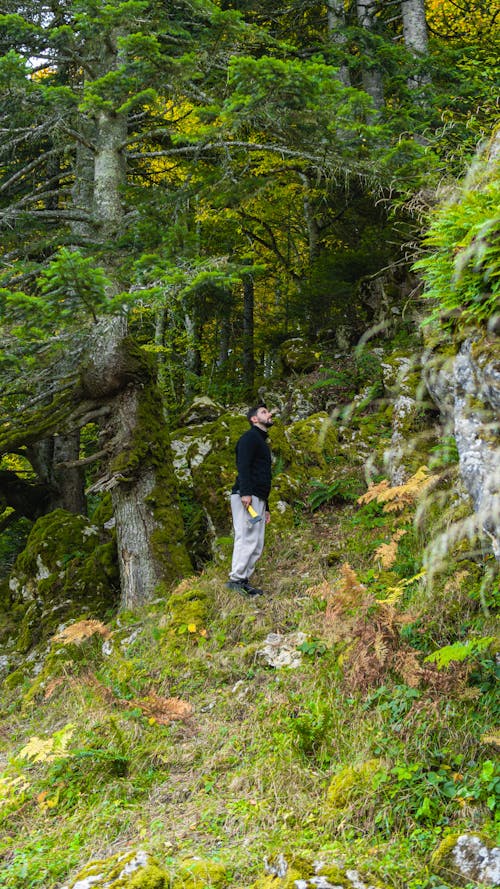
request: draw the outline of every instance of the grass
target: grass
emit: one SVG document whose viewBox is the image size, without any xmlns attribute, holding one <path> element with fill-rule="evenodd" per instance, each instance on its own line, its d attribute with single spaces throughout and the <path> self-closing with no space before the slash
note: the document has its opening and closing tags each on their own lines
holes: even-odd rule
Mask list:
<svg viewBox="0 0 500 889">
<path fill-rule="evenodd" d="M 362 506 L 328 497 L 313 510 L 298 507 L 296 527 L 285 535 L 269 535 L 257 582 L 270 594 L 255 602 L 225 589 L 226 564 L 210 564 L 191 584 L 206 600 L 206 625 L 189 629 L 177 615 L 174 633 L 167 597 L 136 613 L 123 613 L 110 622 L 112 651 L 105 655 L 100 636 L 61 648 L 56 657 L 37 654 L 47 673 L 28 673 L 23 685 L 3 691 L 0 721 L 0 888 L 5 889 L 56 889 L 91 858 L 105 857 L 122 850 L 146 848 L 173 872 L 184 857 L 193 855 L 226 863 L 231 885 L 249 886 L 263 874 L 263 861 L 280 855 L 336 860 L 391 888 L 431 889 L 448 885 L 429 870 L 430 853 L 449 831 L 479 830 L 495 841 L 495 810 L 500 784 L 491 737 L 498 731 L 494 660 L 490 651 L 444 669 L 425 672 L 423 656 L 469 634 L 490 635 L 493 624 L 493 589 L 499 578 L 497 569 L 452 554 L 445 570 L 435 572 L 430 587 L 425 577 L 414 579 L 424 563 L 424 550 L 433 533 L 431 520 L 421 527 L 414 525 L 416 503 L 387 514 L 375 500 Z M 298 630 L 307 634 L 300 668 L 275 670 L 264 663 L 258 652 L 269 632 L 290 633 Z M 32 761 L 20 754 L 30 738 L 52 739 L 69 725 L 74 729 L 64 755 Z M 329 802 L 328 788 L 368 762 L 375 763 L 368 778 L 355 781 L 340 807 Z M 160 711 L 145 706 L 153 693 L 160 700 L 178 699 L 192 707 L 192 714 L 163 725 Z M 382 567 L 378 553 L 401 531 L 391 564 Z M 404 675 L 396 669 L 398 656 L 408 658 Z M 390 589 L 396 597 L 393 607 L 383 603 Z M 347 561 L 353 573 L 341 573 Z"/>
</svg>

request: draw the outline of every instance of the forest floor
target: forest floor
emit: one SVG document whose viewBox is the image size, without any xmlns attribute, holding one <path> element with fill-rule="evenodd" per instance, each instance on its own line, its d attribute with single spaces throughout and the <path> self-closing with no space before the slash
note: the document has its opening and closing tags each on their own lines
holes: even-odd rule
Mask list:
<svg viewBox="0 0 500 889">
<path fill-rule="evenodd" d="M 53 644 L 38 673 L 3 694 L 0 728 L 0 756 L 4 770 L 0 780 L 0 886 L 4 889 L 56 889 L 90 860 L 128 849 L 148 849 L 173 875 L 182 860 L 194 856 L 223 865 L 230 885 L 249 886 L 264 873 L 264 860 L 323 860 L 356 869 L 370 885 L 419 889 L 454 886 L 435 873 L 431 855 L 446 835 L 475 830 L 495 842 L 495 813 L 498 772 L 495 765 L 495 662 L 486 644 L 449 652 L 457 640 L 488 638 L 492 628 L 493 572 L 486 587 L 484 568 L 462 556 L 431 579 L 422 573 L 425 534 L 414 525 L 416 500 L 405 500 L 400 509 L 388 512 L 375 500 L 361 504 L 332 499 L 314 511 L 301 504 L 292 531 L 269 537 L 255 580 L 267 591 L 264 597 L 247 598 L 225 588 L 228 554 L 139 613 L 120 613 L 107 623 L 78 628 Z M 270 633 L 279 634 L 297 658 L 296 666 L 271 666 L 263 652 Z M 437 665 L 424 659 L 436 649 L 443 652 Z"/>
</svg>

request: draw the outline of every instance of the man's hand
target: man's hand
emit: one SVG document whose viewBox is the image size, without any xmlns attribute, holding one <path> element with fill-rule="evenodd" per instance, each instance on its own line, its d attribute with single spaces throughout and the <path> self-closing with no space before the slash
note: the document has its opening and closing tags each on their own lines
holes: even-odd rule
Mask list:
<svg viewBox="0 0 500 889">
<path fill-rule="evenodd" d="M 271 519 L 270 513 L 271 512 L 267 511 L 265 513 L 265 523 L 267 524 L 269 523 Z"/>
<path fill-rule="evenodd" d="M 252 496 L 250 495 L 245 495 L 240 498 L 243 505 L 246 510 L 251 504 L 252 502 Z"/>
</svg>

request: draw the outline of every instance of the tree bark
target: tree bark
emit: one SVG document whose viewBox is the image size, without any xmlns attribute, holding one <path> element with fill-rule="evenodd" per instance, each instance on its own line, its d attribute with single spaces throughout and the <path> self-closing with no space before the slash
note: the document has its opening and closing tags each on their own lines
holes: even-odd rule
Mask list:
<svg viewBox="0 0 500 889">
<path fill-rule="evenodd" d="M 345 17 L 344 4 L 343 0 L 327 0 L 327 24 L 329 40 L 333 43 L 340 46 L 346 43 L 346 39 L 341 30 L 345 25 Z M 351 84 L 348 66 L 342 63 L 339 68 L 338 77 L 341 82 L 346 86 L 350 86 Z"/>
<path fill-rule="evenodd" d="M 254 333 L 254 281 L 252 275 L 243 275 L 243 374 L 245 387 L 249 394 L 253 393 L 255 374 Z"/>
<path fill-rule="evenodd" d="M 401 6 L 403 21 L 403 32 L 405 44 L 415 55 L 425 55 L 428 50 L 428 34 L 426 21 L 424 0 L 401 0 Z"/>
<path fill-rule="evenodd" d="M 374 106 L 377 111 L 383 107 L 384 103 L 384 94 L 383 81 L 381 71 L 375 66 L 367 67 L 365 63 L 362 73 L 363 89 L 371 96 Z M 359 24 L 368 31 L 373 31 L 374 27 L 376 6 L 376 0 L 357 0 L 357 12 Z"/>
<path fill-rule="evenodd" d="M 424 0 L 401 0 L 401 6 L 403 22 L 403 34 L 405 44 L 415 57 L 426 56 L 428 49 L 428 33 L 425 12 Z M 430 76 L 425 73 L 420 73 L 408 79 L 408 87 L 415 89 L 425 84 L 430 82 Z"/>
</svg>

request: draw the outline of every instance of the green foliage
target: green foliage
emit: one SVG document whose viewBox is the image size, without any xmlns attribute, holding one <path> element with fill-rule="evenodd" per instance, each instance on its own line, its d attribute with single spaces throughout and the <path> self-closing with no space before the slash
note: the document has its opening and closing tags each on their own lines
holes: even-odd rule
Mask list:
<svg viewBox="0 0 500 889">
<path fill-rule="evenodd" d="M 342 503 L 347 502 L 355 502 L 365 489 L 365 484 L 357 477 L 346 476 L 335 479 L 331 483 L 324 482 L 321 480 L 313 479 L 311 483 L 311 492 L 308 497 L 307 504 L 313 512 L 326 504 L 330 504 L 336 502 Z"/>
<path fill-rule="evenodd" d="M 497 213 L 500 202 L 500 185 L 493 170 L 466 184 L 454 199 L 446 203 L 435 213 L 424 242 L 431 249 L 428 255 L 415 264 L 415 268 L 423 270 L 426 282 L 426 297 L 436 302 L 428 320 L 439 320 L 446 326 L 454 322 L 461 326 L 473 323 L 484 326 L 491 316 L 497 312 L 500 294 L 500 218 Z"/>
<path fill-rule="evenodd" d="M 62 248 L 40 275 L 40 287 L 46 305 L 52 305 L 57 312 L 56 318 L 59 323 L 66 318 L 74 318 L 75 314 L 79 315 L 82 308 L 96 321 L 98 315 L 105 309 L 106 289 L 111 283 L 105 274 L 103 269 L 95 266 L 93 258 L 83 256 L 79 251 Z"/>
<path fill-rule="evenodd" d="M 468 659 L 475 658 L 479 655 L 487 650 L 495 640 L 494 636 L 469 639 L 464 642 L 457 642 L 443 647 L 433 652 L 426 657 L 425 661 L 429 663 L 435 663 L 438 669 L 446 668 L 453 662 L 462 662 Z"/>
</svg>

